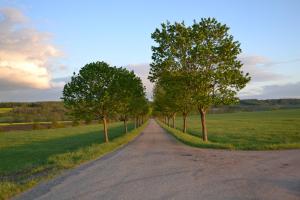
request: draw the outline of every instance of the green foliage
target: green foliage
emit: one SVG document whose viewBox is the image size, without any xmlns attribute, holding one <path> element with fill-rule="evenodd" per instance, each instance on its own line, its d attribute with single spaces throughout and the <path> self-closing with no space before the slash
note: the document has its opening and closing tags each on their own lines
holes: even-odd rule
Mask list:
<svg viewBox="0 0 300 200">
<path fill-rule="evenodd" d="M 168 99 L 176 98 L 175 103 L 162 103 L 164 107 L 171 107 L 176 112 L 180 107 L 185 113 L 191 105 L 196 105 L 201 115 L 203 127 L 204 140 L 206 140 L 205 115 L 208 108 L 213 105 L 226 105 L 239 102 L 236 95 L 250 80 L 249 74 L 242 71 L 242 64 L 237 57 L 241 52 L 240 43 L 234 40 L 232 35 L 229 34 L 229 28 L 224 24 L 219 23 L 215 18 L 204 18 L 199 22 L 195 22 L 190 26 L 186 26 L 184 22 L 172 24 L 168 22 L 161 25 L 161 29 L 156 29 L 151 36 L 158 45 L 152 47 L 152 60 L 149 79 L 162 87 L 165 94 L 163 98 Z"/>
<path fill-rule="evenodd" d="M 243 112 L 220 114 L 208 114 L 207 117 L 208 118 L 207 125 L 210 130 L 210 140 L 209 144 L 215 144 L 225 146 L 231 149 L 250 150 L 261 150 L 284 149 L 289 149 L 300 148 L 300 109 L 288 109 L 286 110 L 252 112 Z M 200 135 L 201 126 L 199 122 L 199 116 L 193 115 L 188 118 L 189 124 L 187 134 L 181 135 L 175 137 L 180 137 L 183 142 L 193 146 L 197 146 L 207 148 L 199 139 Z M 176 124 L 176 131 L 182 130 L 182 117 L 177 117 Z M 174 129 L 169 128 L 172 134 Z M 219 145 L 213 148 L 220 148 Z"/>
<path fill-rule="evenodd" d="M 146 106 L 147 108 L 147 101 L 145 97 L 145 91 L 144 87 L 140 78 L 135 75 L 133 71 L 127 71 L 129 70 L 123 68 L 119 68 L 117 72 L 118 80 L 115 84 L 113 93 L 117 95 L 117 110 L 116 110 L 118 114 L 120 119 L 123 121 L 128 121 L 129 118 L 133 116 L 141 115 L 145 115 L 144 110 Z"/>
<path fill-rule="evenodd" d="M 182 73 L 165 73 L 156 83 L 154 90 L 154 110 L 157 112 L 161 112 L 164 116 L 171 117 L 178 112 L 182 113 L 183 115 L 187 115 L 193 108 L 193 102 L 191 90 L 189 88 L 189 78 Z"/>
<path fill-rule="evenodd" d="M 129 72 L 128 69 L 112 67 L 104 62 L 96 62 L 85 65 L 78 74 L 74 74 L 70 82 L 65 85 L 63 92 L 63 99 L 66 107 L 70 110 L 75 120 L 84 119 L 87 121 L 91 119 L 103 120 L 105 138 L 108 143 L 107 126 L 107 120 L 119 116 L 122 120 L 127 121 L 130 115 L 142 115 L 142 112 L 147 104 L 145 96 L 144 88 L 141 81 L 133 72 Z"/>
<path fill-rule="evenodd" d="M 85 65 L 76 76 L 75 72 L 72 77 L 70 82 L 65 85 L 62 98 L 66 107 L 71 110 L 71 114 L 76 118 L 82 118 L 84 119 L 92 115 L 95 119 L 100 119 L 104 117 L 108 117 L 109 115 L 113 114 L 116 99 L 113 92 L 113 87 L 116 80 L 115 71 L 116 73 L 116 67 L 110 67 L 107 63 L 103 62 L 96 62 Z"/>
</svg>

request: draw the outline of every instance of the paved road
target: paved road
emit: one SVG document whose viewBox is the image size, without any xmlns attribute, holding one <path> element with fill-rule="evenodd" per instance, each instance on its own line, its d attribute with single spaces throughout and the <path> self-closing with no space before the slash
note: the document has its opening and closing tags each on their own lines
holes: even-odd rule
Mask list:
<svg viewBox="0 0 300 200">
<path fill-rule="evenodd" d="M 126 199 L 130 200 L 139 199 L 206 199 L 270 199 L 275 200 L 300 199 L 300 150 L 278 151 L 266 151 L 262 152 L 252 151 L 248 152 L 242 151 L 231 151 L 200 149 L 189 147 L 179 143 L 164 131 L 155 121 L 151 120 L 148 126 L 136 140 L 120 150 L 105 157 L 82 166 L 69 172 L 62 176 L 47 183 L 42 184 L 18 198 L 23 199 L 115 199 Z"/>
</svg>

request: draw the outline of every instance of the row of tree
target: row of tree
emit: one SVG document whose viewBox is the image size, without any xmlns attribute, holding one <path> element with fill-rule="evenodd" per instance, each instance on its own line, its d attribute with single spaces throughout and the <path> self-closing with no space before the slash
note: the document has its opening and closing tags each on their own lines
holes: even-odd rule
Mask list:
<svg viewBox="0 0 300 200">
<path fill-rule="evenodd" d="M 241 52 L 240 43 L 234 40 L 233 36 L 229 34 L 229 28 L 224 24 L 219 23 L 215 18 L 204 18 L 199 22 L 195 22 L 190 26 L 186 26 L 184 22 L 171 24 L 170 22 L 161 24 L 161 29 L 156 29 L 151 36 L 158 46 L 152 46 L 152 60 L 149 79 L 155 83 L 154 94 L 154 112 L 166 118 L 166 122 L 173 118 L 173 125 L 176 113 L 180 113 L 183 118 L 183 132 L 187 131 L 187 117 L 190 112 L 196 108 L 199 112 L 201 120 L 203 141 L 207 141 L 206 114 L 211 105 L 226 105 L 238 102 L 237 92 L 243 88 L 250 80 L 249 74 L 242 71 L 242 63 L 237 57 Z"/>
<path fill-rule="evenodd" d="M 133 71 L 129 71 L 124 68 L 113 67 L 104 62 L 94 62 L 84 66 L 79 72 L 78 74 L 73 74 L 71 81 L 64 86 L 63 95 L 64 105 L 70 110 L 70 114 L 77 119 L 98 119 L 103 121 L 103 126 L 105 142 L 109 142 L 108 131 L 108 120 L 117 117 L 124 122 L 124 131 L 127 132 L 127 123 L 130 118 L 133 118 L 135 122 L 135 127 L 139 126 L 143 121 L 145 116 L 148 114 L 149 110 L 148 102 L 145 96 L 145 90 L 140 78 L 135 75 Z"/>
</svg>

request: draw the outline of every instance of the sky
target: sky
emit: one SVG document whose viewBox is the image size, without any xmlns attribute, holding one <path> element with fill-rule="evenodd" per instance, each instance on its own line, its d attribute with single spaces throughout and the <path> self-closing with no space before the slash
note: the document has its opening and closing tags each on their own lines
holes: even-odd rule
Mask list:
<svg viewBox="0 0 300 200">
<path fill-rule="evenodd" d="M 255 0 L 241 1 L 237 0 L 193 1 L 186 0 L 182 1 L 171 0 L 159 1 L 115 1 L 97 1 L 87 0 L 83 1 L 59 0 L 43 1 L 35 0 L 0 0 L 0 102 L 11 101 L 34 101 L 57 100 L 61 97 L 64 84 L 69 80 L 72 74 L 88 63 L 96 61 L 104 61 L 114 66 L 122 66 L 134 71 L 142 79 L 146 89 L 147 96 L 151 99 L 153 86 L 147 79 L 152 52 L 150 47 L 155 45 L 150 34 L 164 22 L 184 21 L 188 25 L 192 24 L 194 19 L 198 21 L 205 17 L 213 17 L 230 27 L 230 34 L 241 43 L 242 53 L 239 58 L 244 64 L 243 71 L 251 73 L 252 81 L 237 95 L 242 99 L 256 98 L 261 99 L 288 98 L 300 98 L 300 0 Z"/>
</svg>

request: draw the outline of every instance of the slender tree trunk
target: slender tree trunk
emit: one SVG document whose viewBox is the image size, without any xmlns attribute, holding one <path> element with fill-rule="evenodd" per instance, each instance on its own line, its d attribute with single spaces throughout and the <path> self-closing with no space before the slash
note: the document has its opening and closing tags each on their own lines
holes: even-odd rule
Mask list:
<svg viewBox="0 0 300 200">
<path fill-rule="evenodd" d="M 134 127 L 136 130 L 137 126 L 137 121 L 135 116 L 134 121 Z"/>
<path fill-rule="evenodd" d="M 106 143 L 109 142 L 108 134 L 107 127 L 107 121 L 106 117 L 103 117 L 103 127 L 104 131 L 103 129 L 104 133 L 104 138 Z"/>
<path fill-rule="evenodd" d="M 172 128 L 175 128 L 175 114 L 173 114 L 172 119 Z"/>
<path fill-rule="evenodd" d="M 186 133 L 187 129 L 187 114 L 183 114 L 183 132 Z"/>
<path fill-rule="evenodd" d="M 124 123 L 124 128 L 126 134 L 128 131 L 127 120 L 125 118 Z"/>
<path fill-rule="evenodd" d="M 202 131 L 202 137 L 203 141 L 206 141 L 204 142 L 208 141 L 207 133 L 206 122 L 206 109 L 202 108 L 200 109 L 199 109 L 201 117 Z"/>
<path fill-rule="evenodd" d="M 169 128 L 170 126 L 170 119 L 171 118 L 167 117 L 167 121 Z"/>
</svg>

